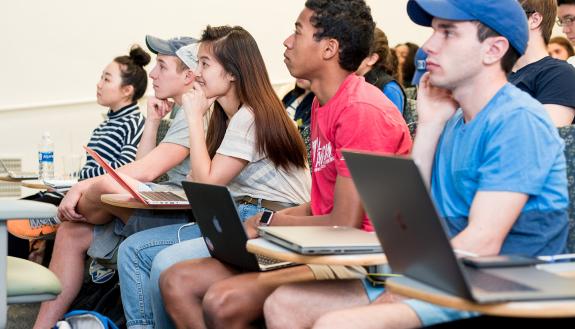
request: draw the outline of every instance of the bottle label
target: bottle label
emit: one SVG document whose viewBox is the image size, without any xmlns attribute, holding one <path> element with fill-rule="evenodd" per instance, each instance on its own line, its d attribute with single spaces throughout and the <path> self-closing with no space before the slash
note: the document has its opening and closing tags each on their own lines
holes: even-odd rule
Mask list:
<svg viewBox="0 0 575 329">
<path fill-rule="evenodd" d="M 53 162 L 54 160 L 53 156 L 54 156 L 53 152 L 39 152 L 39 161 L 42 162 Z"/>
</svg>

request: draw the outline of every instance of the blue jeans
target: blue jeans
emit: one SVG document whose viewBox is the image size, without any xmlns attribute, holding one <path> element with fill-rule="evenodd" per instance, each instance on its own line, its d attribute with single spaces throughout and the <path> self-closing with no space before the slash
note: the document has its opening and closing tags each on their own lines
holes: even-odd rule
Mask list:
<svg viewBox="0 0 575 329">
<path fill-rule="evenodd" d="M 127 238 L 120 246 L 118 254 L 118 267 L 122 300 L 128 328 L 133 329 L 170 328 L 174 327 L 164 308 L 159 287 L 159 278 L 162 271 L 181 261 L 198 258 L 210 257 L 199 229 L 195 224 L 186 226 L 181 224 L 176 224 L 151 229 L 136 233 Z M 248 204 L 239 204 L 238 211 L 241 219 L 244 220 L 264 210 L 261 206 Z"/>
</svg>

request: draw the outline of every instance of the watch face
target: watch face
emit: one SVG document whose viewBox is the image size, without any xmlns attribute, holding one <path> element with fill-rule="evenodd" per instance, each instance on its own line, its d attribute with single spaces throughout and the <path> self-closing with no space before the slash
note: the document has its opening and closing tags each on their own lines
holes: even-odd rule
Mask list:
<svg viewBox="0 0 575 329">
<path fill-rule="evenodd" d="M 264 211 L 262 214 L 262 215 L 259 222 L 260 225 L 269 225 L 270 221 L 271 223 L 271 217 L 272 219 L 273 212 L 269 211 Z"/>
</svg>

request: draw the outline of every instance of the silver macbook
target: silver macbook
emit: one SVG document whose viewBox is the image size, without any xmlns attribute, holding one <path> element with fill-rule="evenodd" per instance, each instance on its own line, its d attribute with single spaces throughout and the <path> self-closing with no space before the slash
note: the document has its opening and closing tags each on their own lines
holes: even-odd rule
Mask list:
<svg viewBox="0 0 575 329">
<path fill-rule="evenodd" d="M 337 226 L 269 226 L 258 228 L 260 236 L 268 240 L 298 253 L 310 255 L 327 254 L 355 254 L 378 253 L 383 252 L 377 236 L 373 233 L 351 227 Z"/>
<path fill-rule="evenodd" d="M 344 157 L 362 201 L 379 237 L 390 265 L 395 272 L 405 274 L 402 278 L 390 279 L 414 287 L 431 291 L 441 291 L 480 303 L 488 303 L 523 300 L 568 299 L 575 298 L 575 280 L 565 278 L 531 266 L 485 269 L 477 269 L 463 265 L 457 258 L 452 248 L 443 222 L 439 217 L 418 169 L 412 159 L 344 151 Z"/>
<path fill-rule="evenodd" d="M 8 166 L 0 159 L 0 166 L 2 166 L 5 172 L 6 171 L 7 172 L 9 177 L 13 179 L 36 179 L 38 178 L 38 174 L 33 172 L 21 172 L 9 170 Z"/>
<path fill-rule="evenodd" d="M 235 266 L 247 271 L 255 272 L 272 270 L 294 265 L 294 263 L 283 261 L 249 253 L 246 249 L 248 239 L 234 201 L 227 187 L 183 181 L 182 185 L 192 207 L 192 211 L 211 256 L 221 261 Z"/>
</svg>

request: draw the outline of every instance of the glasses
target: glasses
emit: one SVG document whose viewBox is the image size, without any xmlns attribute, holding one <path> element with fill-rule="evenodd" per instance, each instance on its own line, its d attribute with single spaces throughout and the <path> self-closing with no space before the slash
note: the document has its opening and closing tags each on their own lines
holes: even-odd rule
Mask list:
<svg viewBox="0 0 575 329">
<path fill-rule="evenodd" d="M 567 15 L 569 16 L 565 16 L 562 18 L 557 17 L 556 23 L 559 27 L 568 26 L 574 25 L 573 24 L 575 20 L 575 17 L 573 16 Z"/>
</svg>

